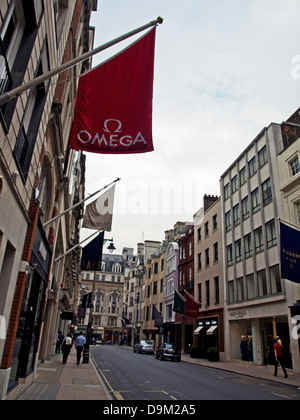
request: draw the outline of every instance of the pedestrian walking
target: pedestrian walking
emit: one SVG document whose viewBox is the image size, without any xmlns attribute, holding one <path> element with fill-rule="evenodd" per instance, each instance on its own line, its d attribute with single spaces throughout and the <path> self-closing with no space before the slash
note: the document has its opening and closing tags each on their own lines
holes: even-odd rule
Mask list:
<svg viewBox="0 0 300 420">
<path fill-rule="evenodd" d="M 67 360 L 71 350 L 73 342 L 73 341 L 71 337 L 69 333 L 68 335 L 64 340 L 61 347 L 63 354 L 63 364 L 67 363 Z"/>
<path fill-rule="evenodd" d="M 77 365 L 79 365 L 81 358 L 82 353 L 85 345 L 86 344 L 86 340 L 81 331 L 80 334 L 77 339 L 76 341 L 77 359 Z"/>
<path fill-rule="evenodd" d="M 64 336 L 61 331 L 59 331 L 57 337 L 56 348 L 55 353 L 60 353 L 62 342 L 63 344 Z"/>
<path fill-rule="evenodd" d="M 277 339 L 275 339 L 274 342 L 274 347 L 275 363 L 275 367 L 274 376 L 277 376 L 278 370 L 278 364 L 280 363 L 282 369 L 286 379 L 287 378 L 288 378 L 287 372 L 284 364 L 283 357 L 283 348 L 281 344 L 279 344 Z"/>
</svg>

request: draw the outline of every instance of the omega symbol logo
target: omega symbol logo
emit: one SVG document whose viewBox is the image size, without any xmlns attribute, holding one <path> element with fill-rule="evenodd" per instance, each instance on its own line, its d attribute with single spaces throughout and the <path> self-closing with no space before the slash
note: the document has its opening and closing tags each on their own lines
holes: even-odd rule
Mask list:
<svg viewBox="0 0 300 420">
<path fill-rule="evenodd" d="M 104 127 L 103 131 L 107 133 L 113 133 L 111 132 L 117 133 L 121 133 L 122 131 L 122 122 L 118 120 L 114 119 L 106 119 L 104 123 Z M 116 125 L 116 124 L 110 123 L 113 122 L 117 123 L 117 127 L 118 128 L 114 130 L 108 129 L 108 126 L 112 127 Z"/>
</svg>

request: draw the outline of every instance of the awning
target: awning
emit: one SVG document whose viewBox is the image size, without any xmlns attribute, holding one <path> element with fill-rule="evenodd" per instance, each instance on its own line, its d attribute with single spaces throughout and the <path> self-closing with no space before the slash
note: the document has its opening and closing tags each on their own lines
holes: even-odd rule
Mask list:
<svg viewBox="0 0 300 420">
<path fill-rule="evenodd" d="M 199 326 L 194 332 L 194 335 L 200 334 L 199 333 L 203 328 L 203 326 Z"/>
<path fill-rule="evenodd" d="M 207 330 L 206 334 L 208 335 L 212 335 L 216 328 L 217 330 L 218 326 L 212 326 Z"/>
</svg>

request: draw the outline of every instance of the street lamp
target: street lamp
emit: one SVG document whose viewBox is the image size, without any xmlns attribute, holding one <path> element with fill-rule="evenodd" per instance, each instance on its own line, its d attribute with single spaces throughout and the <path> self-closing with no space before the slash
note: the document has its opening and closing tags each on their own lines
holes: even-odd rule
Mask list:
<svg viewBox="0 0 300 420">
<path fill-rule="evenodd" d="M 116 249 L 113 242 L 113 239 L 109 240 L 106 241 L 110 241 L 110 244 L 107 248 L 111 254 L 112 253 L 116 250 Z"/>
</svg>

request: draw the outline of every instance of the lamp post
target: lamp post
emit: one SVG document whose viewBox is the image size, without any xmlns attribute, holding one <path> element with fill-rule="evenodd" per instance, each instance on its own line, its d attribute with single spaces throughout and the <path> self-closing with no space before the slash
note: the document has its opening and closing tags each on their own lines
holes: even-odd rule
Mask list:
<svg viewBox="0 0 300 420">
<path fill-rule="evenodd" d="M 92 318 L 94 305 L 94 301 L 96 284 L 96 272 L 95 270 L 94 275 L 92 289 L 91 304 L 90 306 L 89 317 L 86 336 L 86 342 L 83 354 L 83 363 L 88 364 L 89 362 L 89 352 L 92 335 L 93 331 L 92 324 Z M 116 249 L 113 243 L 113 239 L 103 239 L 103 244 L 107 242 L 110 242 L 110 244 L 107 249 L 108 249 L 110 253 L 113 253 Z"/>
</svg>

